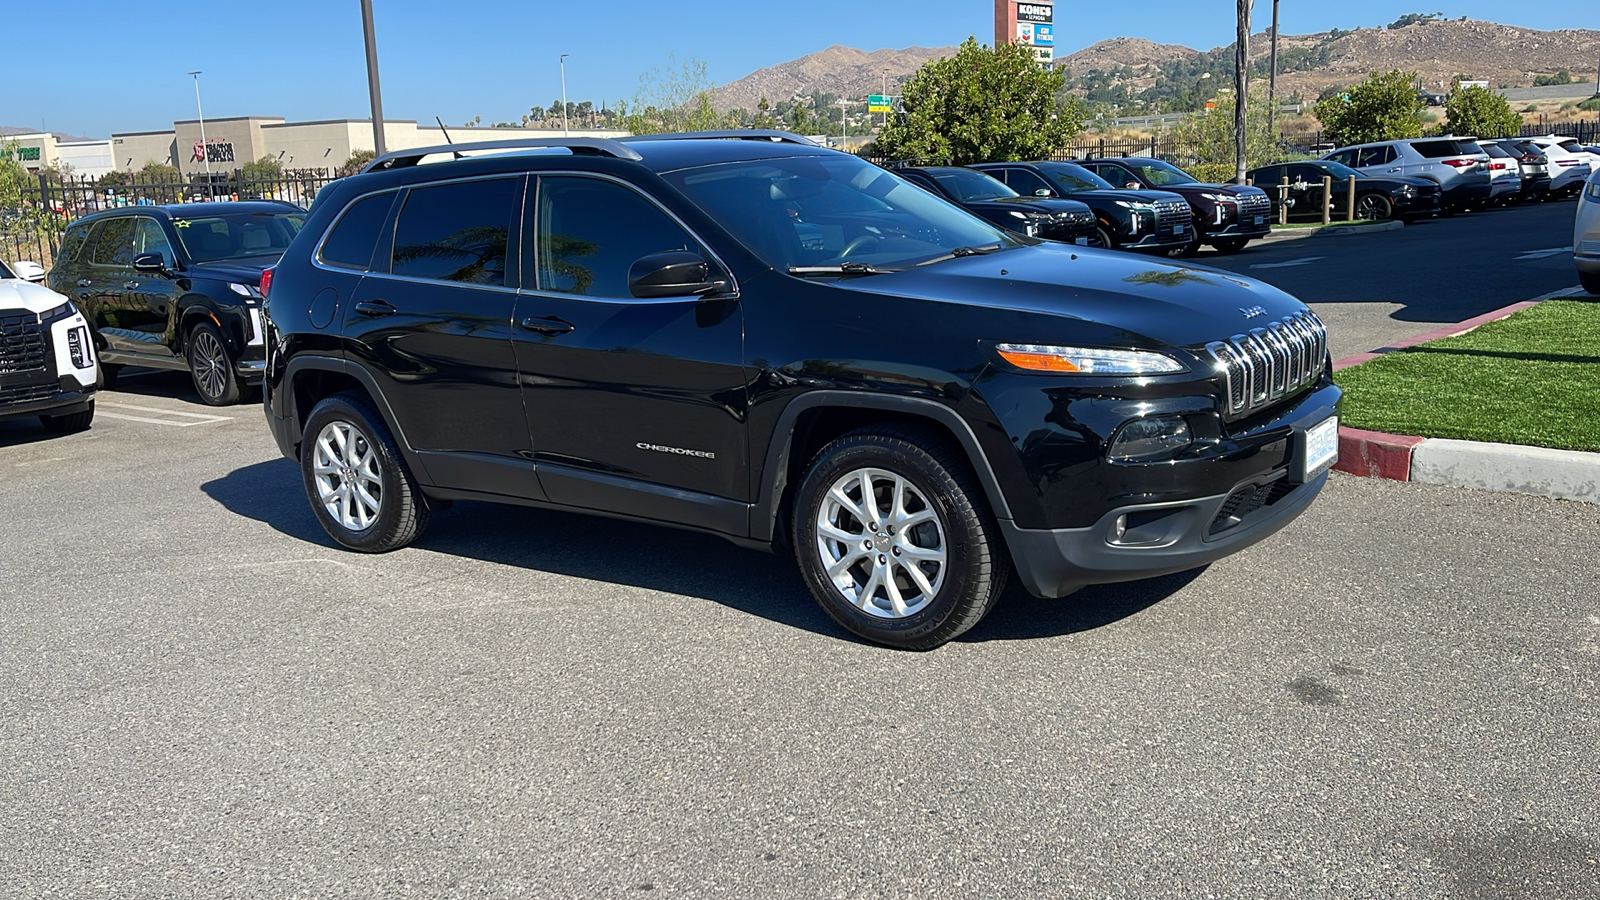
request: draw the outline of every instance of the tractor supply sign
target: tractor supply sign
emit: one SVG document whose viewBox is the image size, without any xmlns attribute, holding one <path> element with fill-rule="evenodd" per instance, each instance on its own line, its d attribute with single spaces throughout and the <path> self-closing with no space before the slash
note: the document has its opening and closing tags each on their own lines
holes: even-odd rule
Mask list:
<svg viewBox="0 0 1600 900">
<path fill-rule="evenodd" d="M 231 141 L 221 140 L 211 140 L 203 144 L 199 141 L 193 142 L 193 151 L 192 162 L 230 163 L 235 162 L 234 148 Z"/>
<path fill-rule="evenodd" d="M 1016 6 L 1017 12 L 1016 18 L 1019 23 L 1053 23 L 1053 5 L 1046 3 L 1018 2 Z"/>
</svg>

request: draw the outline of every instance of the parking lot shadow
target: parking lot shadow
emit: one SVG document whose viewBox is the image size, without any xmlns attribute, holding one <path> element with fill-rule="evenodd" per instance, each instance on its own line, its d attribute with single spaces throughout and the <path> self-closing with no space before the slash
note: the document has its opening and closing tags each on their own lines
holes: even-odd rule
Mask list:
<svg viewBox="0 0 1600 900">
<path fill-rule="evenodd" d="M 522 568 L 697 597 L 788 626 L 843 639 L 854 639 L 832 622 L 807 592 L 789 555 L 741 549 L 711 535 L 573 513 L 496 504 L 462 502 L 436 514 L 428 530 L 414 545 L 421 549 Z M 1062 600 L 1038 600 L 1014 584 L 988 617 L 960 640 L 981 641 L 1052 637 L 1093 629 L 1132 615 L 1171 595 L 1194 578 L 1198 572 L 1088 590 Z M 206 494 L 228 510 L 266 524 L 285 535 L 325 547 L 337 546 L 320 527 L 307 503 L 297 465 L 280 459 L 244 467 L 201 485 Z"/>
</svg>

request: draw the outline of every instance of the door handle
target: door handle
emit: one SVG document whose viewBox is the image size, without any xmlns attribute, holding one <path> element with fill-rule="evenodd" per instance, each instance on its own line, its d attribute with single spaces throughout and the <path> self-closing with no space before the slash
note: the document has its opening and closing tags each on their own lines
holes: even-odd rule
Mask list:
<svg viewBox="0 0 1600 900">
<path fill-rule="evenodd" d="M 89 279 L 81 279 L 76 283 L 80 287 L 86 288 L 92 286 L 92 281 Z"/>
<path fill-rule="evenodd" d="M 134 290 L 138 288 L 140 284 L 138 281 L 130 281 L 124 283 L 123 288 L 126 290 Z"/>
<path fill-rule="evenodd" d="M 521 328 L 543 334 L 554 335 L 568 333 L 575 330 L 575 326 L 571 323 L 554 316 L 547 317 L 532 317 L 521 319 Z"/>
<path fill-rule="evenodd" d="M 374 318 L 379 318 L 391 315 L 397 312 L 396 308 L 381 299 L 371 301 L 362 301 L 355 304 L 355 310 L 359 313 Z"/>
</svg>

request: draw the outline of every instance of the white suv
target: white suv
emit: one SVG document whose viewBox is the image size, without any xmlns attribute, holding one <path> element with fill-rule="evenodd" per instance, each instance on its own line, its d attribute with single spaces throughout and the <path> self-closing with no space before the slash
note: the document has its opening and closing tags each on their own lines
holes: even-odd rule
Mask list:
<svg viewBox="0 0 1600 900">
<path fill-rule="evenodd" d="M 1589 293 L 1600 295 L 1600 169 L 1591 174 L 1582 190 L 1576 210 L 1574 236 L 1574 257 L 1582 287 Z"/>
<path fill-rule="evenodd" d="M 99 382 L 98 368 L 86 321 L 68 298 L 20 277 L 0 261 L 0 418 L 37 415 L 47 429 L 60 432 L 81 431 L 90 427 L 94 411 L 94 395 Z"/>
<path fill-rule="evenodd" d="M 1600 155 L 1589 153 L 1574 139 L 1551 135 L 1523 139 L 1522 144 L 1531 146 L 1546 156 L 1551 182 L 1550 190 L 1552 194 L 1580 191 L 1584 183 L 1594 171 L 1600 170 Z"/>
<path fill-rule="evenodd" d="M 1345 147 L 1326 155 L 1322 159 L 1339 162 L 1364 174 L 1383 177 L 1420 177 L 1439 184 L 1441 191 L 1441 205 L 1444 210 L 1451 211 L 1487 205 L 1492 195 L 1490 157 L 1470 139 L 1445 136 L 1429 138 L 1388 140 Z"/>
</svg>

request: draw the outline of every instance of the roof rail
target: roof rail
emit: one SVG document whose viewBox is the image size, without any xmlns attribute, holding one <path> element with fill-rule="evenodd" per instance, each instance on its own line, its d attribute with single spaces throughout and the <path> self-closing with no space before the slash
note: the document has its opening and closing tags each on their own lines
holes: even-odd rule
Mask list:
<svg viewBox="0 0 1600 900">
<path fill-rule="evenodd" d="M 737 130 L 720 130 L 639 135 L 623 138 L 623 142 L 713 139 L 765 140 L 772 142 L 791 143 L 809 146 L 821 146 L 808 138 L 787 131 L 758 129 L 741 129 Z"/>
<path fill-rule="evenodd" d="M 575 155 L 599 155 L 639 162 L 643 157 L 636 151 L 612 139 L 598 138 L 557 138 L 522 138 L 472 143 L 438 145 L 393 151 L 378 157 L 363 167 L 362 172 L 402 168 L 416 165 L 426 156 L 449 153 L 460 154 L 470 151 L 502 151 L 538 148 L 553 148 L 568 149 Z"/>
</svg>

